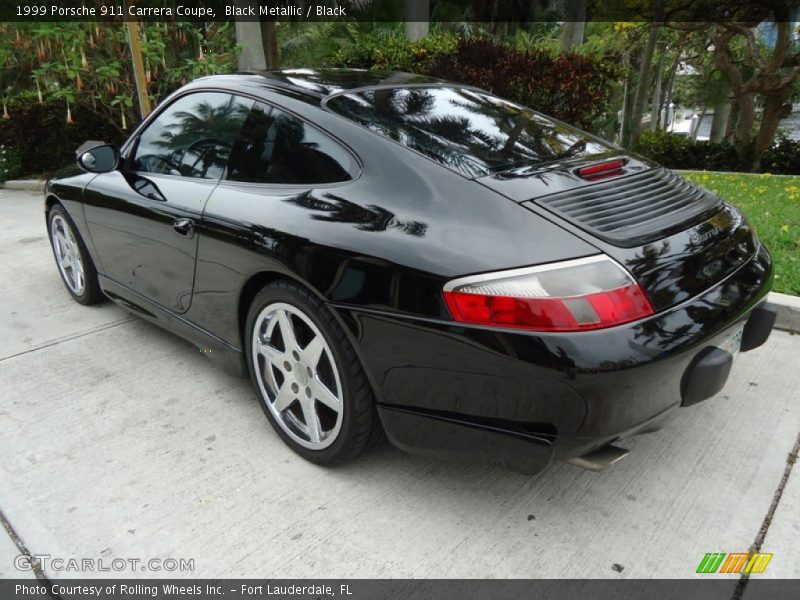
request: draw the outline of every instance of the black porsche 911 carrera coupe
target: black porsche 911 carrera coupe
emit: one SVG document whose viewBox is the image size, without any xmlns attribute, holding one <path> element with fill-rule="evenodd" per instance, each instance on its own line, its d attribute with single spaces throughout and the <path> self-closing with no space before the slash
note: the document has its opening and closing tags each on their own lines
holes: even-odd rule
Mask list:
<svg viewBox="0 0 800 600">
<path fill-rule="evenodd" d="M 764 344 L 775 321 L 775 309 L 764 302 L 773 277 L 770 258 L 739 210 L 667 170 L 586 133 L 476 88 L 412 74 L 348 70 L 294 70 L 201 78 L 178 90 L 138 127 L 121 149 L 91 141 L 79 148 L 76 165 L 48 181 L 45 202 L 49 235 L 60 275 L 74 300 L 89 305 L 106 297 L 208 350 L 204 355 L 232 373 L 250 376 L 269 422 L 290 447 L 308 460 L 329 464 L 354 457 L 385 435 L 401 449 L 496 463 L 531 474 L 557 459 L 599 470 L 626 454 L 616 440 L 658 428 L 679 409 L 712 397 L 723 388 L 736 354 Z"/>
</svg>

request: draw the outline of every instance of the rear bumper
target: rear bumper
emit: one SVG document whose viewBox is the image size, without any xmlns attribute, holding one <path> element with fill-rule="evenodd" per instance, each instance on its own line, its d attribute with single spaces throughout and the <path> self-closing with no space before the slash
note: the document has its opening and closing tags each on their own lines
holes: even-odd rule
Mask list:
<svg viewBox="0 0 800 600">
<path fill-rule="evenodd" d="M 731 349 L 708 345 L 695 354 L 681 379 L 681 388 L 682 406 L 689 406 L 710 398 L 722 390 L 730 373 L 734 359 Z M 777 315 L 777 308 L 764 302 L 753 310 L 740 331 L 735 330 L 732 336 L 734 343 L 740 351 L 745 352 L 756 348 L 764 344 L 772 331 Z"/>
<path fill-rule="evenodd" d="M 760 306 L 771 284 L 772 273 L 769 255 L 762 247 L 750 261 L 706 292 L 651 318 L 604 330 L 565 334 L 528 333 L 409 318 L 336 306 L 349 329 L 379 399 L 379 413 L 388 438 L 401 449 L 498 464 L 527 473 L 536 473 L 552 461 L 577 457 L 627 436 L 660 428 L 685 402 L 686 390 L 692 390 L 693 398 L 712 395 L 721 389 L 731 365 L 713 366 L 717 384 L 696 392 L 698 374 L 709 368 L 703 360 L 709 348 L 720 347 L 743 323 L 742 350 L 763 344 L 775 319 L 769 320 L 770 309 Z"/>
</svg>

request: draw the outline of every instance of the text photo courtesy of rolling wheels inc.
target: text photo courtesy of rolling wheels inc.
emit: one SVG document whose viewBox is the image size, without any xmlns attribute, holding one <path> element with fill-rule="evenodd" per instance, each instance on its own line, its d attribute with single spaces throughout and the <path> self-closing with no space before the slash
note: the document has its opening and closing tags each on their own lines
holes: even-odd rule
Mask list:
<svg viewBox="0 0 800 600">
<path fill-rule="evenodd" d="M 67 1 L 54 6 L 16 2 L 0 6 L 0 275 L 5 291 L 0 328 L 0 598 L 35 600 L 237 598 L 658 598 L 747 600 L 796 598 L 800 583 L 800 165 L 800 0 L 595 2 L 591 0 L 204 1 L 185 5 L 167 0 Z"/>
</svg>

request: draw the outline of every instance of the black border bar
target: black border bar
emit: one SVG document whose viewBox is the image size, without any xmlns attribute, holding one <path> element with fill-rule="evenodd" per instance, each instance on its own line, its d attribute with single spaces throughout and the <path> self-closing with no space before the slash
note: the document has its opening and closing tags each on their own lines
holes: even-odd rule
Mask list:
<svg viewBox="0 0 800 600">
<path fill-rule="evenodd" d="M 0 597 L 4 600 L 311 600 L 331 598 L 343 600 L 374 600 L 395 598 L 405 600 L 484 600 L 545 598 L 549 600 L 619 600 L 645 598 L 653 600 L 729 600 L 740 597 L 739 577 L 708 575 L 694 579 L 674 580 L 657 579 L 647 580 L 620 579 L 598 580 L 451 580 L 444 579 L 414 580 L 325 579 L 315 580 L 257 579 L 15 579 L 0 580 Z M 800 580 L 751 578 L 746 583 L 743 597 L 747 600 L 797 600 Z"/>
<path fill-rule="evenodd" d="M 155 21 L 185 21 L 200 22 L 240 20 L 245 21 L 358 21 L 379 22 L 403 20 L 403 2 L 395 0 L 3 0 L 0 4 L 0 22 L 27 22 L 80 21 L 88 22 Z M 755 24 L 765 20 L 798 20 L 800 0 L 586 0 L 585 20 L 599 22 L 689 22 L 732 21 Z M 436 0 L 430 0 L 430 21 L 509 22 L 556 22 L 574 19 L 576 0 L 528 0 L 524 2 L 499 2 L 475 0 L 447 0 L 440 16 Z"/>
</svg>

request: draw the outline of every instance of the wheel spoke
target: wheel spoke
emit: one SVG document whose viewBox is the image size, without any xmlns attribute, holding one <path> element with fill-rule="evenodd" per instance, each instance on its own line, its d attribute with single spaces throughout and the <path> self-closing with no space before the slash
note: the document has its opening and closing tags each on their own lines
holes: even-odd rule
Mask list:
<svg viewBox="0 0 800 600">
<path fill-rule="evenodd" d="M 306 427 L 307 433 L 311 442 L 318 443 L 321 439 L 321 429 L 317 414 L 311 401 L 306 401 L 301 404 Z"/>
<path fill-rule="evenodd" d="M 278 392 L 273 402 L 274 408 L 279 412 L 286 410 L 292 403 L 296 399 L 288 384 L 284 384 Z"/>
<path fill-rule="evenodd" d="M 312 391 L 312 397 L 319 401 L 326 406 L 337 413 L 341 411 L 341 403 L 338 397 L 331 391 L 320 381 L 318 379 L 314 379 L 309 383 Z"/>
<path fill-rule="evenodd" d="M 302 350 L 300 354 L 302 362 L 306 365 L 311 367 L 315 372 L 321 356 L 324 350 L 324 342 L 321 336 L 315 336 Z"/>
<path fill-rule="evenodd" d="M 58 241 L 60 250 L 63 252 L 67 251 L 69 247 L 69 243 L 63 231 L 56 229 L 56 237 Z"/>
<path fill-rule="evenodd" d="M 77 289 L 81 289 L 83 286 L 83 273 L 81 269 L 75 266 L 80 264 L 76 262 L 72 266 L 72 272 L 74 281 Z"/>
<path fill-rule="evenodd" d="M 269 344 L 259 340 L 257 348 L 259 353 L 270 363 L 277 367 L 282 371 L 284 370 L 282 364 L 285 359 L 285 353 Z"/>
<path fill-rule="evenodd" d="M 287 354 L 294 350 L 298 350 L 298 345 L 296 339 L 294 329 L 289 315 L 285 311 L 281 310 L 276 314 L 280 328 L 281 334 L 284 344 L 284 349 Z"/>
</svg>

